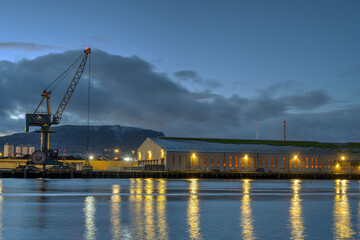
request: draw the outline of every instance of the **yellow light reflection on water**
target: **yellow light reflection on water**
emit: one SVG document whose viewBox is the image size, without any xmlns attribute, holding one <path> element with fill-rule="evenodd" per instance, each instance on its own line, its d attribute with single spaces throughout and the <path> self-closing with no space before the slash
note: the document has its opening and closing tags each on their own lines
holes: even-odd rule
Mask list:
<svg viewBox="0 0 360 240">
<path fill-rule="evenodd" d="M 251 187 L 251 180 L 245 180 L 241 181 L 243 182 L 242 188 L 243 186 L 243 195 L 241 205 L 241 215 L 240 219 L 241 231 L 241 238 L 243 239 L 252 240 L 250 239 L 255 239 L 253 227 L 254 225 L 254 221 L 252 216 L 251 205 L 250 191 Z"/>
<path fill-rule="evenodd" d="M 131 220 L 131 235 L 133 235 L 129 238 L 141 239 L 145 239 L 144 232 L 145 225 L 144 221 L 143 212 L 143 202 L 142 204 L 143 196 L 142 197 L 143 189 L 143 180 L 141 179 L 131 179 L 130 182 L 130 191 L 129 202 L 131 203 L 129 207 L 130 208 Z"/>
<path fill-rule="evenodd" d="M 157 188 L 158 189 L 157 204 L 158 228 L 159 234 L 158 239 L 164 240 L 168 239 L 168 230 L 166 212 L 166 200 L 167 202 L 166 195 L 166 180 L 162 179 L 160 179 L 156 182 L 158 183 Z"/>
<path fill-rule="evenodd" d="M 112 188 L 111 204 L 111 219 L 112 231 L 113 239 L 120 239 L 121 237 L 121 231 L 120 212 L 120 208 L 121 196 L 119 195 L 120 193 L 120 185 L 113 185 Z"/>
<path fill-rule="evenodd" d="M 350 210 L 349 204 L 347 196 L 347 188 L 348 190 L 347 180 L 335 180 L 335 193 L 336 191 L 334 206 L 334 238 L 339 239 L 352 239 L 354 234 L 355 234 L 353 230 L 352 230 Z"/>
<path fill-rule="evenodd" d="M 96 234 L 95 215 L 96 211 L 95 204 L 95 198 L 92 196 L 87 196 L 85 199 L 85 205 L 83 210 L 85 215 L 85 239 L 90 240 L 96 239 Z"/>
<path fill-rule="evenodd" d="M 293 180 L 292 183 L 292 191 L 291 205 L 289 211 L 290 217 L 291 235 L 291 239 L 295 239 L 298 240 L 303 239 L 307 236 L 304 235 L 305 228 L 304 227 L 302 212 L 301 198 L 300 197 L 301 181 L 299 180 Z"/>
<path fill-rule="evenodd" d="M 198 180 L 196 179 L 192 179 L 191 181 L 190 179 L 189 190 L 190 194 L 189 196 L 187 212 L 187 220 L 189 229 L 188 230 L 190 239 L 202 239 L 201 231 L 200 226 L 200 217 L 199 200 L 197 195 L 198 191 Z"/>
<path fill-rule="evenodd" d="M 2 197 L 3 190 L 2 181 L 0 178 L 0 195 L 1 193 L 0 198 L 0 239 L 3 239 L 2 231 L 3 233 L 3 231 L 2 212 L 3 196 Z"/>
<path fill-rule="evenodd" d="M 152 195 L 154 190 L 154 183 L 153 179 L 145 179 L 146 183 L 145 188 L 145 194 L 146 192 L 145 199 L 144 209 L 145 219 L 145 225 L 146 239 L 155 239 L 155 235 L 156 235 L 155 231 L 154 212 L 154 196 Z"/>
</svg>

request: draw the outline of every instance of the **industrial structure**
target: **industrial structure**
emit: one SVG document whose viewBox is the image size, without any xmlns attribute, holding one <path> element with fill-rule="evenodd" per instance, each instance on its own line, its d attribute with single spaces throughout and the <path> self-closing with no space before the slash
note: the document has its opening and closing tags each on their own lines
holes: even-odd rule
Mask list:
<svg viewBox="0 0 360 240">
<path fill-rule="evenodd" d="M 163 137 L 159 138 L 147 138 L 138 149 L 138 163 L 140 167 L 146 170 L 190 171 L 253 172 L 259 171 L 264 172 L 325 173 L 348 172 L 360 172 L 360 145 L 354 147 L 354 144 L 333 144 L 314 142 L 270 141 L 222 139 L 169 138 Z"/>
<path fill-rule="evenodd" d="M 18 145 L 20 146 L 16 146 L 15 151 L 15 157 L 20 158 L 21 158 L 27 155 L 31 155 L 35 152 L 35 148 L 34 146 L 24 145 Z"/>
<path fill-rule="evenodd" d="M 58 149 L 50 149 L 49 138 L 49 134 L 55 132 L 50 129 L 51 125 L 55 125 L 60 123 L 61 119 L 66 107 L 67 106 L 84 71 L 85 67 L 88 57 L 91 52 L 91 48 L 86 48 L 83 54 L 76 59 L 72 65 L 54 81 L 43 91 L 41 95 L 42 99 L 41 99 L 40 103 L 34 112 L 30 114 L 26 114 L 25 119 L 25 132 L 28 132 L 30 126 L 40 127 L 41 139 L 41 150 L 33 152 L 31 159 L 33 164 L 43 165 L 45 169 L 45 165 L 62 165 L 62 162 L 57 161 L 58 155 Z M 50 101 L 51 94 L 54 89 L 61 83 L 69 72 L 80 60 L 80 64 L 64 96 L 59 105 L 55 114 L 51 114 Z M 44 102 L 44 99 L 46 102 L 46 112 L 40 112 L 40 108 Z"/>
<path fill-rule="evenodd" d="M 32 155 L 33 152 L 35 152 L 35 147 L 30 145 L 19 145 L 15 147 L 13 144 L 5 144 L 4 147 L 4 153 L 3 157 L 6 158 L 12 158 L 16 157 L 17 158 L 21 158 L 27 155 Z"/>
</svg>

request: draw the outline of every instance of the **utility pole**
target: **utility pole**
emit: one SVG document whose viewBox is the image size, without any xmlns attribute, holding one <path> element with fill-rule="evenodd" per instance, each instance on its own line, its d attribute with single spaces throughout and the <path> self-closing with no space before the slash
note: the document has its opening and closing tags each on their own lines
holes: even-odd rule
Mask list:
<svg viewBox="0 0 360 240">
<path fill-rule="evenodd" d="M 284 119 L 284 141 L 286 141 L 286 122 Z"/>
<path fill-rule="evenodd" d="M 259 135 L 258 132 L 259 134 L 258 129 L 259 131 L 258 126 L 258 120 L 256 123 L 256 139 L 259 140 Z"/>
</svg>

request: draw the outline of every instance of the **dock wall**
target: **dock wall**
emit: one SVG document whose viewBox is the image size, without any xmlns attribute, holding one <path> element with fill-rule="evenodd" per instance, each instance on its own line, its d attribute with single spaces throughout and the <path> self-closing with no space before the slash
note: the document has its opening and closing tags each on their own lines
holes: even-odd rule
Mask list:
<svg viewBox="0 0 360 240">
<path fill-rule="evenodd" d="M 217 173 L 207 172 L 158 172 L 136 171 L 103 171 L 85 172 L 81 171 L 65 172 L 49 172 L 45 173 L 41 172 L 30 172 L 6 170 L 0 170 L 0 178 L 87 178 L 106 179 L 113 178 L 111 179 L 132 178 L 157 178 L 190 179 L 194 178 L 199 179 L 305 179 L 328 180 L 339 179 L 356 180 L 360 180 L 360 174 L 341 174 L 331 173 L 333 174 L 325 173 L 314 174 L 304 173 L 254 173 L 233 173 L 229 172 L 227 173 L 221 172 Z"/>
</svg>

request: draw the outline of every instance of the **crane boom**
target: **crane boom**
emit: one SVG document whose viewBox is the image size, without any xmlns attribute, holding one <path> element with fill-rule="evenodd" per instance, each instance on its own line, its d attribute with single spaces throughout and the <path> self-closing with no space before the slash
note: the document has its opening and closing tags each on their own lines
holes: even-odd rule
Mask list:
<svg viewBox="0 0 360 240">
<path fill-rule="evenodd" d="M 62 117 L 63 112 L 64 112 L 67 105 L 71 97 L 74 92 L 77 85 L 84 71 L 86 63 L 88 56 L 89 52 L 90 54 L 92 49 L 88 48 L 84 51 L 86 53 L 85 54 L 81 61 L 81 62 L 69 86 L 54 116 L 55 121 L 56 121 L 60 122 Z"/>
</svg>

